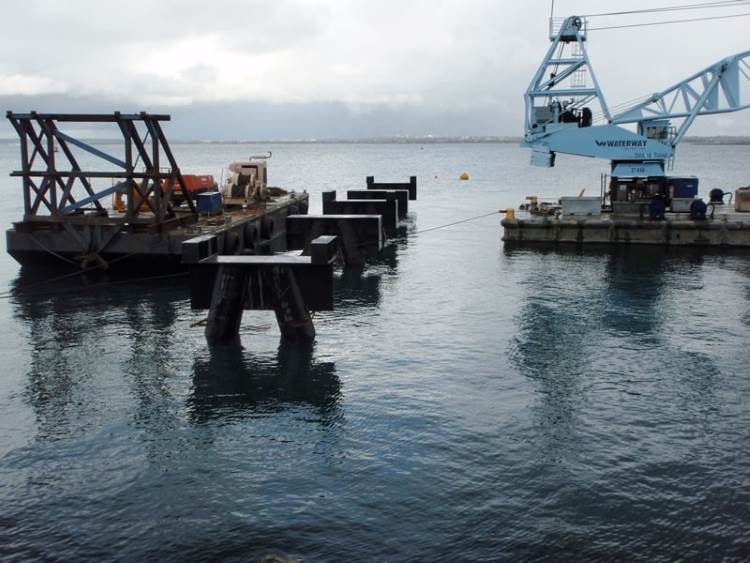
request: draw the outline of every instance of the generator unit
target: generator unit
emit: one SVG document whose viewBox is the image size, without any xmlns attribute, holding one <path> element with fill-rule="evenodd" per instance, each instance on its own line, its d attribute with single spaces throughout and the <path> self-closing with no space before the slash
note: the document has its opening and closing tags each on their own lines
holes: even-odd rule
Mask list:
<svg viewBox="0 0 750 563">
<path fill-rule="evenodd" d="M 663 198 L 666 206 L 671 208 L 676 202 L 679 206 L 683 200 L 691 200 L 697 196 L 699 180 L 694 176 L 681 177 L 669 176 L 657 176 L 653 177 L 632 177 L 624 178 L 612 177 L 609 186 L 609 199 L 612 204 L 616 202 L 648 202 L 657 197 Z M 680 209 L 680 211 L 687 211 L 687 209 Z"/>
</svg>

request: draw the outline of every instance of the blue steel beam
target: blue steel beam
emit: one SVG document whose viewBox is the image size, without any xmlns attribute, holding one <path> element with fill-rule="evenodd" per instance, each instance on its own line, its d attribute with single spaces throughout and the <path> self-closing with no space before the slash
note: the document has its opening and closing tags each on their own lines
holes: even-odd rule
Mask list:
<svg viewBox="0 0 750 563">
<path fill-rule="evenodd" d="M 55 136 L 59 139 L 61 139 L 78 147 L 89 153 L 99 157 L 124 169 L 128 167 L 125 162 L 100 150 L 96 148 L 57 130 L 56 129 Z"/>
<path fill-rule="evenodd" d="M 67 206 L 62 209 L 62 214 L 69 214 L 78 209 L 86 205 L 102 198 L 113 194 L 119 191 L 123 191 L 127 188 L 129 181 L 121 182 L 109 188 L 103 190 L 91 196 L 87 197 Z"/>
</svg>

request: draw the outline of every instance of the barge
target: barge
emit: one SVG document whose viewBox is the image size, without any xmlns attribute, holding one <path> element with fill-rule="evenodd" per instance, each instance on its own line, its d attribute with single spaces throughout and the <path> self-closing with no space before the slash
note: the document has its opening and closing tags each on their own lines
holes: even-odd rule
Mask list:
<svg viewBox="0 0 750 563">
<path fill-rule="evenodd" d="M 6 232 L 7 252 L 23 266 L 32 269 L 51 269 L 55 267 L 93 267 L 125 269 L 140 268 L 172 270 L 181 268 L 183 243 L 198 236 L 216 235 L 217 251 L 222 254 L 267 254 L 286 251 L 286 217 L 290 215 L 305 214 L 308 208 L 308 193 L 284 193 L 272 197 L 261 207 L 234 209 L 230 206 L 222 210 L 221 214 L 199 215 L 187 224 L 177 224 L 173 228 L 162 231 L 137 226 L 123 222 L 124 214 L 109 213 L 107 217 L 74 217 L 59 221 L 51 220 L 38 221 L 26 219 L 14 223 Z"/>
<path fill-rule="evenodd" d="M 630 197 L 624 201 L 615 199 L 616 190 L 610 189 L 608 201 L 599 197 L 565 197 L 554 203 L 539 203 L 535 196 L 528 197 L 529 203 L 522 205 L 519 211 L 508 209 L 501 223 L 504 231 L 503 240 L 507 242 L 526 243 L 637 244 L 673 246 L 734 247 L 750 247 L 750 187 L 737 189 L 733 194 L 734 206 L 723 201 L 727 193 L 712 189 L 711 201 L 707 204 L 697 197 L 697 187 L 693 198 L 667 198 L 657 191 L 651 199 Z M 631 192 L 629 196 L 644 194 Z"/>
<path fill-rule="evenodd" d="M 191 176 L 182 174 L 160 125 L 169 119 L 168 115 L 138 114 L 43 114 L 34 112 L 23 114 L 8 112 L 7 117 L 20 137 L 21 168 L 10 175 L 21 178 L 25 216 L 6 231 L 7 250 L 22 266 L 33 269 L 77 268 L 173 270 L 182 268 L 183 242 L 204 235 L 214 236 L 219 254 L 269 254 L 286 251 L 286 216 L 308 213 L 308 193 L 297 193 L 267 186 L 267 155 L 229 164 L 229 174 L 222 186 L 216 186 L 211 176 Z M 116 154 L 110 154 L 63 131 L 68 125 L 81 123 L 108 126 L 121 134 L 123 144 Z M 96 162 L 94 170 L 81 164 Z"/>
</svg>

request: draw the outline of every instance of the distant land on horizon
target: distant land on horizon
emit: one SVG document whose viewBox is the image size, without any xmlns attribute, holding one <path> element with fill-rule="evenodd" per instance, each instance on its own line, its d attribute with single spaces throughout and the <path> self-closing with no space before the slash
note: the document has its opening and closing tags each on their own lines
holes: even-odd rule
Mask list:
<svg viewBox="0 0 750 563">
<path fill-rule="evenodd" d="M 299 139 L 227 139 L 223 140 L 177 139 L 170 140 L 170 144 L 317 144 L 419 144 L 464 143 L 468 144 L 477 143 L 518 144 L 523 138 L 519 136 L 430 136 L 421 136 L 366 137 L 362 138 L 321 138 Z M 682 141 L 683 143 L 713 145 L 750 145 L 750 136 L 686 136 Z M 83 136 L 79 139 L 92 142 L 122 142 L 117 138 L 98 138 Z M 17 142 L 17 138 L 13 137 L 0 138 L 0 143 L 10 143 Z"/>
<path fill-rule="evenodd" d="M 519 136 L 431 136 L 418 137 L 408 136 L 396 136 L 391 137 L 339 138 L 283 139 L 239 140 L 175 140 L 170 142 L 175 143 L 238 144 L 259 144 L 263 143 L 284 144 L 419 144 L 464 143 L 468 144 L 477 143 L 519 144 L 523 138 Z M 695 144 L 724 145 L 750 145 L 750 136 L 693 136 L 684 138 L 681 142 Z"/>
</svg>

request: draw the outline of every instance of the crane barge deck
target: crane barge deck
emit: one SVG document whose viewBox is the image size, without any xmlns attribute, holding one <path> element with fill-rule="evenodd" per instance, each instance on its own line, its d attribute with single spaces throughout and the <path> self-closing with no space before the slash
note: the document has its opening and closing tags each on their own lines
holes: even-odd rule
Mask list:
<svg viewBox="0 0 750 563">
<path fill-rule="evenodd" d="M 514 212 L 505 217 L 501 222 L 504 232 L 503 241 L 510 242 L 574 243 L 581 244 L 637 244 L 677 246 L 734 247 L 750 247 L 750 213 L 737 212 L 731 209 L 714 210 L 713 216 L 702 220 L 691 219 L 689 214 L 665 212 L 663 219 L 653 220 L 646 215 L 619 215 L 611 213 L 604 213 L 594 216 L 564 215 L 536 215 L 528 211 Z"/>
</svg>

